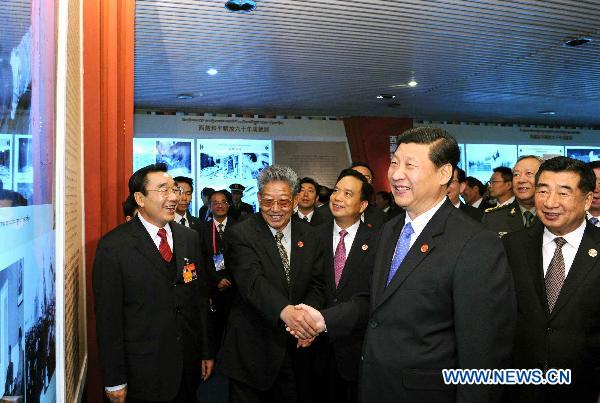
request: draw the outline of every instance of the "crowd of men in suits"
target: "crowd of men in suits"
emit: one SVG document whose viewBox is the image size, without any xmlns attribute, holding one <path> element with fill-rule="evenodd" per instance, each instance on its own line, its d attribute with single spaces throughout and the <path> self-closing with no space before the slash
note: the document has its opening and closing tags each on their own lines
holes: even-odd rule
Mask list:
<svg viewBox="0 0 600 403">
<path fill-rule="evenodd" d="M 442 129 L 422 127 L 401 134 L 387 174 L 392 194 L 380 191 L 374 199 L 373 174 L 367 164 L 357 163 L 341 172 L 325 203 L 319 206 L 322 188 L 311 178 L 299 178 L 290 167 L 274 165 L 263 169 L 258 178 L 259 212 L 231 213 L 235 192 L 241 200 L 242 185 L 233 184 L 229 190 L 202 191 L 204 205 L 196 219 L 188 211 L 194 183 L 187 177 L 171 178 L 159 163 L 136 171 L 129 181 L 131 220 L 105 235 L 98 245 L 93 276 L 98 343 L 107 395 L 112 402 L 195 402 L 197 386 L 215 371 L 227 377 L 229 402 L 597 402 L 600 392 L 600 271 L 600 228 L 600 163 L 587 164 L 562 156 L 543 161 L 531 155 L 520 158 L 512 169 L 496 168 L 489 182 L 489 196 L 499 204 L 492 208 L 484 204 L 484 185 L 458 168 L 459 149 L 455 139 Z M 444 383 L 442 369 L 571 369 L 570 385 L 481 385 Z"/>
</svg>

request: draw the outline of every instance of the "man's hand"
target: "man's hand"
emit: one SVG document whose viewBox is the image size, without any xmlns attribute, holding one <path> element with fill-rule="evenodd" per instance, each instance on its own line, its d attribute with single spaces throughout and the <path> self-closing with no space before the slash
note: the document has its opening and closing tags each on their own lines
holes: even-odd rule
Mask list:
<svg viewBox="0 0 600 403">
<path fill-rule="evenodd" d="M 318 334 L 317 325 L 308 313 L 301 309 L 296 309 L 293 305 L 288 305 L 280 312 L 280 317 L 285 323 L 287 328 L 291 329 L 290 333 L 299 338 L 304 339 L 309 339 L 314 337 Z"/>
<path fill-rule="evenodd" d="M 322 315 L 319 311 L 312 307 L 304 304 L 300 304 L 293 307 L 295 308 L 293 309 L 305 312 L 310 318 L 313 324 L 312 329 L 316 330 L 319 333 L 323 332 L 326 327 L 324 319 Z M 303 337 L 297 330 L 292 327 L 288 325 L 286 329 L 289 333 L 300 339 L 307 339 L 307 337 Z"/>
<path fill-rule="evenodd" d="M 231 282 L 228 279 L 224 278 L 220 280 L 217 286 L 219 291 L 222 291 L 230 286 L 231 286 Z"/>
<path fill-rule="evenodd" d="M 201 379 L 204 381 L 208 379 L 211 375 L 213 370 L 214 364 L 214 360 L 202 360 L 201 363 Z"/>
<path fill-rule="evenodd" d="M 304 339 L 298 339 L 297 346 L 297 348 L 305 348 L 310 346 L 315 339 L 314 337 L 312 337 L 314 338 L 302 340 Z"/>
<path fill-rule="evenodd" d="M 127 392 L 127 388 L 126 386 L 116 391 L 106 391 L 106 394 L 111 403 L 125 403 L 126 399 Z"/>
</svg>

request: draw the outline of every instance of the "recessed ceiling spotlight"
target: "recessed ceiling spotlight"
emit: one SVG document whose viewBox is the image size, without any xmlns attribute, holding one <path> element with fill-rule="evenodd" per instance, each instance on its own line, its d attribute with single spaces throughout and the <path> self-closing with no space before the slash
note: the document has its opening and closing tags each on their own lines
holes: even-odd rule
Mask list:
<svg viewBox="0 0 600 403">
<path fill-rule="evenodd" d="M 576 47 L 592 42 L 592 39 L 587 37 L 577 37 L 579 38 L 572 39 L 565 42 L 564 43 L 565 46 L 572 47 Z"/>
<path fill-rule="evenodd" d="M 217 74 L 218 74 L 218 70 L 214 68 L 211 68 L 206 71 L 207 74 L 213 76 Z"/>
<path fill-rule="evenodd" d="M 225 8 L 231 12 L 242 13 L 248 13 L 256 9 L 256 1 L 250 0 L 228 0 L 225 4 Z"/>
<path fill-rule="evenodd" d="M 396 97 L 395 95 L 389 94 L 381 94 L 377 96 L 377 99 L 395 99 Z"/>
<path fill-rule="evenodd" d="M 186 100 L 193 99 L 195 95 L 187 93 L 177 94 L 177 99 L 182 100 Z"/>
<path fill-rule="evenodd" d="M 554 111 L 542 111 L 538 113 L 541 113 L 539 114 L 551 116 L 553 115 L 556 115 L 556 112 Z"/>
<path fill-rule="evenodd" d="M 419 83 L 415 80 L 413 79 L 409 81 L 407 85 L 412 88 L 412 87 L 416 87 L 418 84 Z"/>
</svg>

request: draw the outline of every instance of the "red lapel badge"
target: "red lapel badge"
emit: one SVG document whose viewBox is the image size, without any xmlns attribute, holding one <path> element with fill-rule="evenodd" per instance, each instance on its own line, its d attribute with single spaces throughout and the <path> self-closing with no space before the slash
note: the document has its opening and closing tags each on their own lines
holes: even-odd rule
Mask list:
<svg viewBox="0 0 600 403">
<path fill-rule="evenodd" d="M 302 241 L 298 241 L 297 244 L 298 247 L 301 248 L 305 245 L 304 244 Z"/>
<path fill-rule="evenodd" d="M 374 226 L 370 223 L 367 223 L 368 228 L 372 228 Z"/>
<path fill-rule="evenodd" d="M 368 246 L 367 244 L 363 244 L 361 248 L 362 248 L 363 252 L 364 251 L 368 250 Z"/>
<path fill-rule="evenodd" d="M 429 246 L 427 244 L 423 244 L 420 249 L 422 253 L 426 253 L 429 249 Z"/>
</svg>

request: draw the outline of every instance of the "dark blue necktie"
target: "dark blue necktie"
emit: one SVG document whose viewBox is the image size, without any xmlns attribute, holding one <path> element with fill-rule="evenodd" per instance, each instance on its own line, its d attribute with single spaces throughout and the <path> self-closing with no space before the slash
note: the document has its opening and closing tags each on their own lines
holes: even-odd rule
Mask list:
<svg viewBox="0 0 600 403">
<path fill-rule="evenodd" d="M 396 245 L 394 256 L 392 261 L 386 286 L 390 283 L 410 248 L 410 242 L 411 236 L 414 232 L 410 222 L 404 225 L 399 238 Z"/>
<path fill-rule="evenodd" d="M 589 220 L 590 223 L 595 226 L 599 226 L 598 225 L 600 221 L 597 217 L 591 217 Z"/>
</svg>

